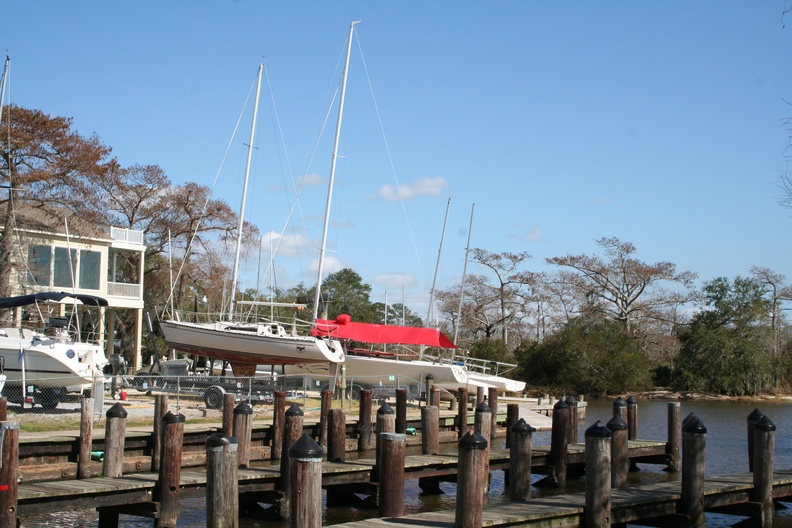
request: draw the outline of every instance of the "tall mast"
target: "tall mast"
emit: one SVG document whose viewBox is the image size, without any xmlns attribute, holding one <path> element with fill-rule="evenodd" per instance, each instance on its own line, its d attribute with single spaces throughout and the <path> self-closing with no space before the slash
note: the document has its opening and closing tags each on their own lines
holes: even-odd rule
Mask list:
<svg viewBox="0 0 792 528">
<path fill-rule="evenodd" d="M 332 154 L 325 214 L 318 264 L 317 279 L 313 308 L 312 320 L 317 321 L 319 310 L 319 304 L 321 297 L 321 288 L 329 220 L 336 166 L 338 148 L 339 144 L 348 73 L 354 28 L 361 21 L 353 21 L 350 26 L 344 67 L 342 75 L 342 81 L 340 93 L 338 113 Z"/>
<path fill-rule="evenodd" d="M 5 94 L 6 84 L 8 73 L 10 66 L 10 56 L 7 56 L 5 62 L 2 78 L 0 82 L 0 123 L 2 120 L 3 106 L 5 99 Z"/>
<path fill-rule="evenodd" d="M 454 343 L 457 344 L 458 332 L 461 320 L 461 314 L 463 302 L 466 276 L 466 270 L 469 256 L 470 246 L 470 242 L 472 230 L 474 210 L 475 208 L 475 202 L 471 209 L 471 213 L 467 244 L 465 255 L 465 259 L 463 267 L 463 273 L 461 283 L 461 287 L 459 305 L 455 324 L 454 337 Z"/>
<path fill-rule="evenodd" d="M 426 321 L 424 326 L 430 327 L 431 323 L 431 318 L 433 310 L 433 305 L 434 295 L 438 271 L 440 263 L 444 238 L 445 234 L 450 206 L 451 198 L 448 198 L 447 207 L 445 217 L 438 254 L 437 262 L 430 294 L 429 304 Z"/>
<path fill-rule="evenodd" d="M 262 79 L 263 64 L 260 64 L 258 71 L 256 93 L 247 156 L 242 198 L 239 214 L 239 221 L 234 264 L 231 287 L 231 294 L 229 306 L 229 321 L 233 320 L 234 314 L 234 307 L 242 239 L 244 222 L 244 215 L 247 191 L 251 162 L 254 145 L 255 132 L 259 103 L 259 97 Z"/>
</svg>

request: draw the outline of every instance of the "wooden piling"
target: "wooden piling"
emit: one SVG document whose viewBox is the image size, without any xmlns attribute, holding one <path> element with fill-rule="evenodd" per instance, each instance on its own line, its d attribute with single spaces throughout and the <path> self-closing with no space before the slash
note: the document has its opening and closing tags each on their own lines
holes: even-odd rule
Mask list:
<svg viewBox="0 0 792 528">
<path fill-rule="evenodd" d="M 321 390 L 321 399 L 319 431 L 319 443 L 322 448 L 326 450 L 327 449 L 328 427 L 329 412 L 332 407 L 332 400 L 333 392 L 329 390 Z"/>
<path fill-rule="evenodd" d="M 498 396 L 498 391 L 496 387 L 488 387 L 488 404 L 491 411 L 490 420 L 491 418 L 490 435 L 490 440 L 494 440 L 497 434 Z"/>
<path fill-rule="evenodd" d="M 252 423 L 253 409 L 247 401 L 242 401 L 236 407 L 233 412 L 233 436 L 237 438 L 238 444 L 238 459 L 239 467 L 244 468 L 248 468 L 250 464 L 250 460 L 252 429 Z"/>
<path fill-rule="evenodd" d="M 753 482 L 754 486 L 751 496 L 752 500 L 759 503 L 761 512 L 759 521 L 762 528 L 772 527 L 774 511 L 773 494 L 774 458 L 775 435 L 776 425 L 764 414 L 754 425 Z"/>
<path fill-rule="evenodd" d="M 8 414 L 7 411 L 7 399 L 4 397 L 0 397 L 0 421 L 7 421 Z"/>
<path fill-rule="evenodd" d="M 399 387 L 396 391 L 396 417 L 395 424 L 397 433 L 405 434 L 406 432 L 407 397 L 407 390 Z"/>
<path fill-rule="evenodd" d="M 681 441 L 681 406 L 679 402 L 668 402 L 668 420 L 667 437 L 666 452 L 669 456 L 669 463 L 666 470 L 673 473 L 679 472 L 681 467 L 681 455 L 680 451 Z"/>
<path fill-rule="evenodd" d="M 126 421 L 128 413 L 120 403 L 115 403 L 106 413 L 105 450 L 103 462 L 103 477 L 120 477 L 123 473 L 123 464 L 125 431 Z"/>
<path fill-rule="evenodd" d="M 431 405 L 430 400 L 432 391 L 434 384 L 434 376 L 431 374 L 427 374 L 425 378 L 425 386 L 424 401 L 426 406 Z"/>
<path fill-rule="evenodd" d="M 157 528 L 176 528 L 180 508 L 179 501 L 183 438 L 185 416 L 181 414 L 174 414 L 168 412 L 161 418 L 162 426 L 160 430 L 162 435 L 161 456 L 161 461 L 158 473 L 158 481 L 155 487 L 155 496 L 159 504 L 159 514 L 154 523 Z"/>
<path fill-rule="evenodd" d="M 535 430 L 521 418 L 509 428 L 510 445 L 509 484 L 509 501 L 529 501 L 531 486 L 532 434 Z"/>
<path fill-rule="evenodd" d="M 236 396 L 232 393 L 225 393 L 223 402 L 222 425 L 222 431 L 225 436 L 233 436 L 233 414 L 236 403 Z"/>
<path fill-rule="evenodd" d="M 160 450 L 162 445 L 162 420 L 168 409 L 168 394 L 156 394 L 154 397 L 154 414 L 152 440 L 152 472 L 159 472 L 161 460 Z"/>
<path fill-rule="evenodd" d="M 512 427 L 519 421 L 519 404 L 515 403 L 508 403 L 507 406 L 507 412 L 505 425 L 506 433 L 506 443 L 505 447 L 508 449 L 510 448 L 511 436 L 510 432 Z"/>
<path fill-rule="evenodd" d="M 344 462 L 346 450 L 346 435 L 345 412 L 343 409 L 331 409 L 328 414 L 328 439 L 327 458 L 328 462 Z"/>
<path fill-rule="evenodd" d="M 289 512 L 290 528 L 319 528 L 322 524 L 322 464 L 323 452 L 321 447 L 306 432 L 288 449 L 288 456 L 290 463 L 290 473 L 292 481 L 290 488 Z"/>
<path fill-rule="evenodd" d="M 293 404 L 290 408 L 286 410 L 285 415 L 282 443 L 282 452 L 287 456 L 282 456 L 281 460 L 280 469 L 279 488 L 283 493 L 280 506 L 281 517 L 287 520 L 291 510 L 290 503 L 292 479 L 290 472 L 290 463 L 288 455 L 289 449 L 303 436 L 304 412 L 297 404 Z"/>
<path fill-rule="evenodd" d="M 476 398 L 476 407 L 477 407 L 486 400 L 485 389 L 482 385 L 477 387 Z"/>
<path fill-rule="evenodd" d="M 754 425 L 765 415 L 756 407 L 749 415 L 747 418 L 747 432 L 748 454 L 749 473 L 753 471 L 754 438 Z"/>
<path fill-rule="evenodd" d="M 616 415 L 606 425 L 611 433 L 611 451 L 610 455 L 611 461 L 611 469 L 610 467 L 611 480 L 610 484 L 612 488 L 622 488 L 627 482 L 630 464 L 628 453 L 628 424 L 622 419 L 620 415 Z"/>
<path fill-rule="evenodd" d="M 706 452 L 706 434 L 707 430 L 703 423 L 697 416 L 693 415 L 684 424 L 682 434 L 682 471 L 681 494 L 679 505 L 679 513 L 687 516 L 691 527 L 706 527 L 706 519 L 703 507 Z"/>
<path fill-rule="evenodd" d="M 282 391 L 274 391 L 273 396 L 273 419 L 271 443 L 271 460 L 280 460 L 282 457 L 282 443 L 285 415 L 285 411 L 286 393 Z"/>
<path fill-rule="evenodd" d="M 473 431 L 465 434 L 458 442 L 458 466 L 456 508 L 454 528 L 478 528 L 482 527 L 484 495 L 480 492 L 486 485 L 486 479 L 480 469 L 483 464 L 483 459 L 488 458 L 488 440 L 477 432 Z"/>
<path fill-rule="evenodd" d="M 436 406 L 439 410 L 440 404 L 440 393 L 441 395 L 440 387 L 436 386 L 433 386 L 430 394 L 429 405 Z"/>
<path fill-rule="evenodd" d="M 372 482 L 378 482 L 380 473 L 379 466 L 379 459 L 382 448 L 381 443 L 382 438 L 381 433 L 395 433 L 396 428 L 395 425 L 395 413 L 392 407 L 385 402 L 377 411 L 375 430 L 375 459 L 376 463 L 372 473 Z"/>
<path fill-rule="evenodd" d="M 613 409 L 613 414 L 615 417 L 618 413 L 626 423 L 628 421 L 627 408 L 627 403 L 623 398 L 619 397 L 614 400 L 612 405 Z"/>
<path fill-rule="evenodd" d="M 479 434 L 484 438 L 488 440 L 487 445 L 484 449 L 484 456 L 480 457 L 481 465 L 480 470 L 482 474 L 482 487 L 481 492 L 484 494 L 488 493 L 490 476 L 489 463 L 489 455 L 490 451 L 489 446 L 489 440 L 491 437 L 491 410 L 486 402 L 483 402 L 476 407 L 474 418 L 474 431 Z"/>
<path fill-rule="evenodd" d="M 80 427 L 79 454 L 77 472 L 77 478 L 80 479 L 90 478 L 92 476 L 90 466 L 92 446 L 93 419 L 94 401 L 92 397 L 81 395 L 81 418 Z"/>
<path fill-rule="evenodd" d="M 549 457 L 552 473 L 551 473 L 549 482 L 557 486 L 562 487 L 566 485 L 567 462 L 570 410 L 568 405 L 564 400 L 560 399 L 555 404 L 553 408 L 551 440 L 551 447 Z"/>
<path fill-rule="evenodd" d="M 404 466 L 406 455 L 406 435 L 392 432 L 383 432 L 378 434 L 378 442 L 381 446 L 377 461 L 380 474 L 378 496 L 379 517 L 399 517 L 403 515 L 404 507 L 404 489 L 405 477 Z"/>
<path fill-rule="evenodd" d="M 357 427 L 358 433 L 358 452 L 366 452 L 371 450 L 372 416 L 372 389 L 364 389 L 360 391 L 359 414 L 359 418 Z"/>
<path fill-rule="evenodd" d="M 0 420 L 0 431 L 2 435 L 0 441 L 0 484 L 0 526 L 6 527 L 17 527 L 18 479 L 19 437 L 20 428 L 19 422 Z"/>
<path fill-rule="evenodd" d="M 605 528 L 611 526 L 610 512 L 611 472 L 611 431 L 606 427 L 600 425 L 600 421 L 598 421 L 585 431 L 585 469 L 586 473 L 585 492 L 585 506 L 584 511 L 586 528 Z M 613 418 L 618 420 L 618 416 Z"/>
<path fill-rule="evenodd" d="M 569 432 L 569 443 L 573 443 L 575 444 L 579 442 L 579 433 L 578 431 L 579 427 L 578 400 L 573 395 L 569 395 L 565 400 L 570 409 Z"/>
<path fill-rule="evenodd" d="M 439 407 L 432 405 L 421 408 L 421 430 L 422 454 L 427 455 L 434 455 L 439 454 L 440 450 L 439 445 Z"/>
<path fill-rule="evenodd" d="M 206 497 L 206 524 L 208 528 L 237 528 L 239 522 L 237 464 L 237 438 L 224 436 L 220 433 L 216 433 L 208 437 L 206 444 L 206 468 L 207 474 Z"/>
<path fill-rule="evenodd" d="M 627 407 L 628 440 L 636 440 L 638 437 L 638 400 L 633 396 L 631 396 L 626 399 Z"/>
<path fill-rule="evenodd" d="M 458 434 L 458 438 L 461 439 L 468 430 L 468 390 L 465 386 L 458 389 L 458 398 L 457 419 L 456 423 Z"/>
</svg>

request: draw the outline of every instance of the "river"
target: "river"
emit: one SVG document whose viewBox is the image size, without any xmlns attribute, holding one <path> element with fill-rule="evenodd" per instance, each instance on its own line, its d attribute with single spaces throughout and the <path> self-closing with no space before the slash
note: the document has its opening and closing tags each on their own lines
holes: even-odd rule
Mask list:
<svg viewBox="0 0 792 528">
<path fill-rule="evenodd" d="M 792 402 L 682 401 L 681 414 L 683 419 L 692 411 L 702 420 L 707 429 L 706 474 L 711 476 L 748 472 L 746 423 L 748 415 L 757 408 L 769 417 L 777 427 L 775 441 L 775 468 L 792 469 Z M 667 434 L 667 400 L 638 401 L 638 438 L 665 441 Z M 405 485 L 405 513 L 454 508 L 455 485 L 443 482 L 444 495 L 422 496 L 416 479 L 408 479 Z M 66 528 L 94 528 L 98 526 L 97 514 L 91 510 L 44 515 L 25 519 L 24 527 L 39 528 L 55 526 Z M 188 528 L 198 528 L 206 525 L 205 501 L 201 499 L 183 500 L 178 526 Z M 329 525 L 378 516 L 376 509 L 349 507 L 326 509 L 324 525 Z M 581 421 L 579 439 L 583 442 L 585 429 L 598 420 L 605 424 L 612 416 L 612 399 L 589 400 L 585 424 Z M 677 480 L 680 475 L 664 472 L 663 467 L 642 464 L 639 471 L 630 473 L 629 481 L 635 484 L 656 481 Z M 501 471 L 494 471 L 489 497 L 490 503 L 508 500 Z M 707 513 L 707 527 L 730 527 L 743 518 L 731 516 Z M 289 523 L 240 518 L 240 528 L 285 528 Z M 122 515 L 119 524 L 124 528 L 148 528 L 154 525 L 151 519 Z M 792 508 L 777 510 L 773 523 L 776 528 L 792 528 Z M 533 437 L 533 445 L 550 445 L 550 432 L 536 432 Z M 567 491 L 582 491 L 584 481 L 580 479 L 569 479 Z M 556 494 L 564 491 L 547 488 L 534 488 L 533 493 L 537 496 Z"/>
</svg>

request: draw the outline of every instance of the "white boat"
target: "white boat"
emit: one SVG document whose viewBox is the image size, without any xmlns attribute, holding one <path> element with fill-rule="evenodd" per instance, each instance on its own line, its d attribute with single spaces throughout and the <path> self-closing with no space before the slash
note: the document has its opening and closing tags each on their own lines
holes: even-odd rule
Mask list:
<svg viewBox="0 0 792 528">
<path fill-rule="evenodd" d="M 69 391 L 81 391 L 103 376 L 103 370 L 108 361 L 105 355 L 103 342 L 91 343 L 78 341 L 69 329 L 80 327 L 78 322 L 66 317 L 46 317 L 45 303 L 74 302 L 89 306 L 103 307 L 108 304 L 105 299 L 90 295 L 49 292 L 0 299 L 0 309 L 11 309 L 20 307 L 35 306 L 35 312 L 45 324 L 45 330 L 41 332 L 28 328 L 16 327 L 0 328 L 0 361 L 3 365 L 4 381 L 3 395 L 11 401 L 22 401 L 35 395 L 42 405 L 53 409 Z"/>
<path fill-rule="evenodd" d="M 287 331 L 285 326 L 276 321 L 250 323 L 234 321 L 234 305 L 239 303 L 235 299 L 244 217 L 247 185 L 254 142 L 263 66 L 259 66 L 257 88 L 250 136 L 243 194 L 239 215 L 239 222 L 231 288 L 231 303 L 227 320 L 205 324 L 186 322 L 174 317 L 159 322 L 163 334 L 170 347 L 183 352 L 231 362 L 234 373 L 239 376 L 252 376 L 259 364 L 340 363 L 344 361 L 345 356 L 342 344 L 333 338 L 313 335 L 297 335 L 295 331 Z M 320 250 L 313 320 L 315 320 L 319 303 L 330 207 L 345 93 L 348 67 L 355 21 L 350 27 L 345 66 L 343 72 L 335 140 L 333 149 L 328 190 L 327 207 Z"/>
</svg>

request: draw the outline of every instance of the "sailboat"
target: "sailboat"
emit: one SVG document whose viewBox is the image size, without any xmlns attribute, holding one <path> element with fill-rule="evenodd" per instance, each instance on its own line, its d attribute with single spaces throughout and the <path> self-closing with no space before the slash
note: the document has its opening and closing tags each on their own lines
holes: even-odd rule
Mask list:
<svg viewBox="0 0 792 528">
<path fill-rule="evenodd" d="M 236 376 L 253 376 L 257 365 L 279 365 L 324 363 L 333 364 L 342 363 L 346 357 L 340 341 L 331 337 L 312 335 L 297 335 L 295 324 L 289 330 L 278 321 L 250 322 L 233 321 L 235 298 L 247 184 L 254 141 L 263 66 L 259 66 L 257 87 L 245 174 L 245 183 L 240 211 L 236 253 L 232 282 L 231 306 L 227 319 L 208 323 L 182 321 L 175 317 L 160 321 L 160 327 L 169 346 L 182 352 L 230 362 Z M 317 317 L 329 220 L 329 214 L 340 133 L 348 69 L 355 21 L 350 26 L 345 65 L 343 70 L 338 113 L 330 173 L 325 219 L 320 250 L 313 318 L 314 322 Z M 305 305 L 278 302 L 278 306 L 305 307 Z"/>
</svg>

